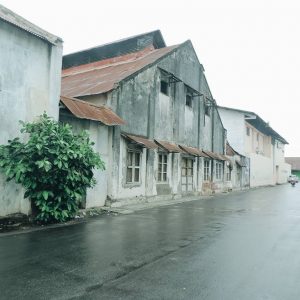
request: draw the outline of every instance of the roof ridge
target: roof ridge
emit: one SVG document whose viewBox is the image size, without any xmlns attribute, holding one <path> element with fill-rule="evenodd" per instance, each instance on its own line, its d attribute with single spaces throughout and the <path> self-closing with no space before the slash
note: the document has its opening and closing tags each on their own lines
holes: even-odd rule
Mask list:
<svg viewBox="0 0 300 300">
<path fill-rule="evenodd" d="M 45 30 L 31 22 L 26 19 L 13 11 L 0 4 L 0 19 L 21 29 L 30 33 L 35 36 L 47 41 L 52 44 L 57 45 L 59 41 L 60 42 L 63 42 L 61 38 Z"/>
<path fill-rule="evenodd" d="M 181 45 L 182 44 L 176 44 L 178 45 L 174 45 L 162 48 L 156 49 L 149 47 L 139 51 L 124 55 L 119 56 L 112 58 L 95 62 L 89 63 L 90 64 L 81 65 L 62 70 L 62 77 L 66 77 L 84 73 L 96 70 L 100 70 L 118 65 L 122 65 L 133 62 L 134 61 L 138 61 L 142 59 L 155 52 L 174 47 Z M 93 67 L 92 66 L 98 63 L 115 59 L 115 58 L 119 58 L 126 57 L 127 55 L 130 59 L 122 61 L 117 61 L 113 62 L 110 64 L 105 64 Z M 64 71 L 70 70 L 74 68 L 74 69 L 78 68 L 78 72 L 73 72 L 69 74 L 63 75 Z M 87 69 L 80 70 L 80 68 L 84 68 L 85 65 Z M 137 54 L 141 54 L 144 53 L 144 55 L 139 55 Z M 91 68 L 88 68 L 89 65 Z"/>
</svg>

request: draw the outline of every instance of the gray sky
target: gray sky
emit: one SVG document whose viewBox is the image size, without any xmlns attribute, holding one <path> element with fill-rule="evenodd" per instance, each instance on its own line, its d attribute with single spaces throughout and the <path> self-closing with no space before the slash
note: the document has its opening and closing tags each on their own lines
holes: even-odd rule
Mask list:
<svg viewBox="0 0 300 300">
<path fill-rule="evenodd" d="M 279 1 L 275 0 L 254 0 L 250 1 L 236 0 L 223 0 L 147 1 L 127 0 L 99 1 L 87 0 L 83 1 L 1 0 L 0 3 L 46 30 L 63 38 L 65 54 L 156 29 L 160 29 L 168 45 L 181 43 L 188 39 L 192 41 L 200 61 L 204 66 L 206 75 L 212 92 L 219 105 L 232 107 L 256 112 L 290 143 L 286 148 L 286 156 L 300 156 L 300 139 L 298 131 L 300 116 L 299 112 L 300 86 L 299 82 L 300 60 L 300 1 L 294 0 Z"/>
</svg>

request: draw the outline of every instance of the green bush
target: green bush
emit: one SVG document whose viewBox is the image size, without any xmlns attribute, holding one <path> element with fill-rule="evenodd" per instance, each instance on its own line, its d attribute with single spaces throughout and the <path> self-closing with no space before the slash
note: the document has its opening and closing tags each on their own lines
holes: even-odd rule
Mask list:
<svg viewBox="0 0 300 300">
<path fill-rule="evenodd" d="M 79 134 L 74 134 L 70 125 L 63 125 L 51 119 L 44 113 L 37 122 L 27 123 L 21 122 L 22 126 L 21 132 L 28 135 L 28 141 L 24 143 L 18 138 L 8 141 L 8 145 L 0 145 L 0 170 L 6 175 L 7 181 L 14 179 L 17 183 L 22 184 L 25 189 L 24 199 L 29 197 L 36 211 L 35 219 L 40 222 L 44 223 L 65 221 L 75 216 L 79 206 L 86 193 L 86 189 L 95 185 L 95 180 L 93 176 L 93 169 L 96 168 L 104 169 L 104 163 L 101 159 L 98 153 L 94 152 L 91 142 L 88 135 L 85 131 Z"/>
</svg>

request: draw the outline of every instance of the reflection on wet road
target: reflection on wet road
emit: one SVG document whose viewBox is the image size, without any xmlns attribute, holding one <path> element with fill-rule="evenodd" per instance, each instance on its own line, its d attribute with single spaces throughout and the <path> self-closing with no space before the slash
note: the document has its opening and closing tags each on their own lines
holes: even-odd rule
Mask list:
<svg viewBox="0 0 300 300">
<path fill-rule="evenodd" d="M 220 195 L 207 199 L 151 209 L 127 215 L 111 216 L 103 216 L 88 223 L 10 236 L 0 237 L 0 299 L 68 299 L 72 298 L 87 299 L 300 299 L 300 254 L 300 185 L 292 188 L 288 185 Z"/>
</svg>

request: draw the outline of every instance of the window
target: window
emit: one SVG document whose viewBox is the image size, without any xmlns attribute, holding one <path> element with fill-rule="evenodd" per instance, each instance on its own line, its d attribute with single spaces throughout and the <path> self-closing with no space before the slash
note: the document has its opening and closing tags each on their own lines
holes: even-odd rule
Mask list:
<svg viewBox="0 0 300 300">
<path fill-rule="evenodd" d="M 204 160 L 204 181 L 208 181 L 210 177 L 210 161 L 208 160 Z"/>
<path fill-rule="evenodd" d="M 259 141 L 259 136 L 258 132 L 256 137 L 257 141 Z"/>
<path fill-rule="evenodd" d="M 218 162 L 216 164 L 216 178 L 217 180 L 221 180 L 222 178 L 222 163 Z"/>
<path fill-rule="evenodd" d="M 208 98 L 207 97 L 204 103 L 204 108 L 205 114 L 206 116 L 210 116 L 210 107 Z"/>
<path fill-rule="evenodd" d="M 168 156 L 167 154 L 159 153 L 158 156 L 158 182 L 166 182 L 167 180 L 167 166 Z"/>
<path fill-rule="evenodd" d="M 188 192 L 193 191 L 193 160 L 188 158 L 182 158 L 181 177 L 182 191 L 184 192 Z"/>
<path fill-rule="evenodd" d="M 192 89 L 189 87 L 185 85 L 185 97 L 186 101 L 185 99 L 186 106 L 191 107 L 192 107 L 193 103 L 193 93 L 194 93 L 193 89 Z"/>
<path fill-rule="evenodd" d="M 160 92 L 168 96 L 169 94 L 169 86 L 168 82 L 164 79 L 163 78 L 160 82 Z"/>
<path fill-rule="evenodd" d="M 232 168 L 228 167 L 226 169 L 226 181 L 231 181 L 231 169 Z"/>
<path fill-rule="evenodd" d="M 247 136 L 250 136 L 250 128 L 248 127 L 246 127 L 246 132 Z"/>
<path fill-rule="evenodd" d="M 127 157 L 127 163 L 126 182 L 129 183 L 139 183 L 140 181 L 140 166 L 141 152 L 129 149 L 128 148 Z"/>
<path fill-rule="evenodd" d="M 190 94 L 186 94 L 186 106 L 191 107 L 192 107 L 192 96 Z"/>
</svg>

